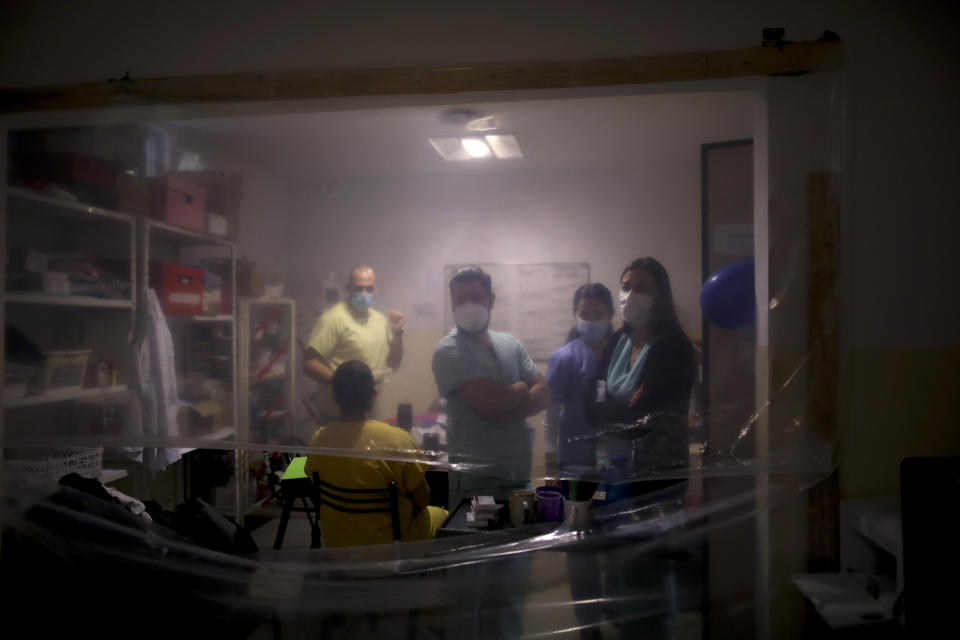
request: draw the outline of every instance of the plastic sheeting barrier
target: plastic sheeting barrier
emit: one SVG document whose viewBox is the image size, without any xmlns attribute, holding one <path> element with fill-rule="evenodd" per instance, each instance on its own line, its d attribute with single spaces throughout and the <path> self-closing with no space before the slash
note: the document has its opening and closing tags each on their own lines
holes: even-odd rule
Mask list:
<svg viewBox="0 0 960 640">
<path fill-rule="evenodd" d="M 735 357 L 757 368 L 746 393 L 734 383 L 739 371 L 712 363 L 708 389 L 701 387 L 691 415 L 669 416 L 689 429 L 666 433 L 654 415 L 631 424 L 604 424 L 591 438 L 630 460 L 620 481 L 655 490 L 591 508 L 584 530 L 563 521 L 444 537 L 426 541 L 352 548 L 291 549 L 234 554 L 215 551 L 161 522 L 150 521 L 70 487 L 28 486 L 8 463 L 3 480 L 3 543 L 4 601 L 9 608 L 43 606 L 45 626 L 60 631 L 96 626 L 98 635 L 189 636 L 211 633 L 249 637 L 395 637 L 412 629 L 421 637 L 557 637 L 615 630 L 622 637 L 702 637 L 763 635 L 771 600 L 800 597 L 770 577 L 783 552 L 802 564 L 806 492 L 834 472 L 834 447 L 829 426 L 810 423 L 807 376 L 824 343 L 807 344 L 808 272 L 808 239 L 796 231 L 806 229 L 809 174 L 829 175 L 827 195 L 839 203 L 843 158 L 843 91 L 838 74 L 817 74 L 806 77 L 759 79 L 753 89 L 758 103 L 754 159 L 764 163 L 752 196 L 766 200 L 755 215 L 758 322 L 723 334 Z M 266 442 L 251 434 L 215 442 L 198 436 L 159 436 L 131 427 L 109 434 L 29 426 L 27 408 L 7 408 L 4 435 L 5 458 L 15 460 L 32 447 L 183 448 L 246 452 L 254 460 L 264 451 L 412 461 L 462 474 L 497 475 L 501 464 L 466 450 L 360 451 Z M 598 466 L 559 474 L 566 479 L 602 483 L 607 470 Z M 691 451 L 690 462 L 677 464 L 668 451 Z"/>
</svg>

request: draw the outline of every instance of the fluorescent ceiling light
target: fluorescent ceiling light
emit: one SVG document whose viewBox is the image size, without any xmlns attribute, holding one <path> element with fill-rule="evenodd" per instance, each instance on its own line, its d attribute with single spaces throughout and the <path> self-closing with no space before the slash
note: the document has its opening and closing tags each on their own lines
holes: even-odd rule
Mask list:
<svg viewBox="0 0 960 640">
<path fill-rule="evenodd" d="M 458 137 L 450 136 L 452 137 L 432 137 L 428 139 L 433 148 L 447 161 L 469 160 L 471 156 Z"/>
<path fill-rule="evenodd" d="M 524 157 L 517 139 L 514 134 L 491 134 L 483 136 L 454 136 L 428 137 L 429 142 L 442 158 L 448 161 L 458 161 L 488 158 L 494 155 L 497 159 L 520 158 Z"/>
<path fill-rule="evenodd" d="M 518 142 L 515 136 L 511 134 L 498 134 L 496 135 L 486 135 L 485 138 L 491 149 L 498 159 L 513 158 L 519 158 L 523 156 Z"/>
<path fill-rule="evenodd" d="M 463 147 L 472 158 L 483 158 L 491 156 L 491 149 L 483 139 L 479 137 L 462 137 L 461 142 Z"/>
</svg>

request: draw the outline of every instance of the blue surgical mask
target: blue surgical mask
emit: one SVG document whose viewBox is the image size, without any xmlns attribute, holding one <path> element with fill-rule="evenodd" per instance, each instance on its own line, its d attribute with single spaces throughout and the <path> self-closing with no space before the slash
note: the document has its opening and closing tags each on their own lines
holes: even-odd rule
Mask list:
<svg viewBox="0 0 960 640">
<path fill-rule="evenodd" d="M 374 294 L 360 292 L 362 293 L 354 293 L 351 295 L 350 302 L 354 309 L 361 313 L 365 313 L 373 304 Z"/>
<path fill-rule="evenodd" d="M 597 321 L 586 321 L 577 317 L 577 329 L 580 336 L 587 344 L 592 345 L 599 343 L 607 336 L 610 328 L 609 322 L 603 320 Z"/>
</svg>

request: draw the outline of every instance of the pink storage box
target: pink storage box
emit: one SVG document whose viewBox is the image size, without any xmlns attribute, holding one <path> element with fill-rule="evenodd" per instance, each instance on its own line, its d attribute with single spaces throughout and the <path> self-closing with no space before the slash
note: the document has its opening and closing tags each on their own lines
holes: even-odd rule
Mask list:
<svg viewBox="0 0 960 640">
<path fill-rule="evenodd" d="M 151 217 L 167 223 L 202 233 L 206 231 L 206 190 L 177 177 L 159 177 L 154 179 L 151 192 Z"/>
</svg>

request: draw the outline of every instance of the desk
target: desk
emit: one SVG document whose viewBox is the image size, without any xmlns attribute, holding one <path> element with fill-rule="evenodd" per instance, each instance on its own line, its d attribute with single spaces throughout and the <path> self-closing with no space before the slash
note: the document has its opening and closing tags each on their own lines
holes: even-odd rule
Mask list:
<svg viewBox="0 0 960 640">
<path fill-rule="evenodd" d="M 504 503 L 498 502 L 503 507 L 497 512 L 497 517 L 488 528 L 481 528 L 469 527 L 466 522 L 466 516 L 469 510 L 470 499 L 464 498 L 450 512 L 446 519 L 437 530 L 437 537 L 446 537 L 500 530 L 506 527 L 510 527 L 508 509 Z"/>
<path fill-rule="evenodd" d="M 470 499 L 464 497 L 437 530 L 437 537 L 447 537 L 467 535 L 481 533 L 510 533 L 524 537 L 533 537 L 553 530 L 563 522 L 544 522 L 520 526 L 515 526 L 509 523 L 509 509 L 506 502 L 497 501 L 502 507 L 497 513 L 497 518 L 486 528 L 469 527 L 466 523 L 466 515 L 470 508 Z"/>
</svg>

